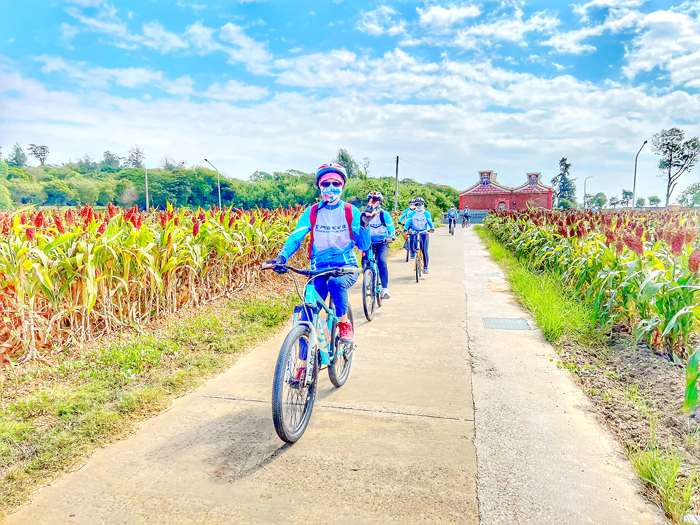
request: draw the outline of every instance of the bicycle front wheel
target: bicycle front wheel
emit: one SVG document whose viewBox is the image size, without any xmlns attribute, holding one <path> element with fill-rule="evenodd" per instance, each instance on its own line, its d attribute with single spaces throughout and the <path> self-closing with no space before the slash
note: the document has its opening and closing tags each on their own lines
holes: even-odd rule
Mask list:
<svg viewBox="0 0 700 525">
<path fill-rule="evenodd" d="M 336 324 L 331 335 L 331 340 L 333 344 L 333 360 L 331 364 L 328 368 L 329 378 L 332 384 L 338 388 L 344 385 L 349 375 L 352 359 L 354 343 L 345 344 L 340 342 L 339 330 Z M 349 305 L 348 312 L 350 323 L 354 325 L 352 310 Z M 342 354 L 338 355 L 342 345 Z"/>
<path fill-rule="evenodd" d="M 375 281 L 374 272 L 370 267 L 363 272 L 362 291 L 363 305 L 365 316 L 368 321 L 372 321 L 375 311 Z"/>
<path fill-rule="evenodd" d="M 305 384 L 305 372 L 298 372 L 306 369 L 306 359 L 315 357 L 315 353 L 309 348 L 310 330 L 308 326 L 302 325 L 296 325 L 291 330 L 282 344 L 277 363 L 273 382 L 272 405 L 272 412 L 275 429 L 280 439 L 288 443 L 294 443 L 302 436 L 309 422 L 314 403 L 317 385 L 317 367 L 315 362 L 312 368 L 313 376 L 309 384 Z"/>
<path fill-rule="evenodd" d="M 419 249 L 416 250 L 415 259 L 415 272 L 416 282 L 418 283 L 419 281 L 422 269 L 422 251 Z"/>
</svg>

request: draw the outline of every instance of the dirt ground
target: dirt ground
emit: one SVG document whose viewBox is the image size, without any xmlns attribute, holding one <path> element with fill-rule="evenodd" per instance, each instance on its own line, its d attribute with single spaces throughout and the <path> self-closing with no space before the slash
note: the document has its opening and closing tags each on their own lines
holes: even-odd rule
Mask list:
<svg viewBox="0 0 700 525">
<path fill-rule="evenodd" d="M 668 356 L 655 354 L 646 344 L 635 344 L 631 335 L 626 329 L 616 329 L 613 334 L 607 351 L 593 352 L 570 346 L 558 348 L 561 358 L 559 365 L 568 368 L 580 382 L 585 392 L 597 407 L 599 416 L 628 451 L 640 450 L 652 443 L 661 448 L 671 448 L 683 454 L 687 471 L 700 470 L 700 411 L 696 410 L 688 414 L 682 410 L 686 382 L 684 365 L 673 362 Z"/>
</svg>

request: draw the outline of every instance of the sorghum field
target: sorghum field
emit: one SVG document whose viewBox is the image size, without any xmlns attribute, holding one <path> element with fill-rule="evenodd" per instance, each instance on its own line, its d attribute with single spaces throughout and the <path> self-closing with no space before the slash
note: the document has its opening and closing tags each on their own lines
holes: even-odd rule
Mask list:
<svg viewBox="0 0 700 525">
<path fill-rule="evenodd" d="M 269 258 L 287 237 L 301 213 L 301 208 L 246 211 L 232 208 L 189 211 L 168 209 L 142 212 L 136 207 L 125 210 L 110 204 L 105 213 L 100 213 L 87 206 L 74 211 L 0 213 L 0 290 L 0 364 L 41 359 L 69 345 L 86 341 L 119 328 L 140 326 L 157 316 L 227 296 L 258 279 L 261 262 Z"/>
<path fill-rule="evenodd" d="M 519 257 L 542 269 L 551 269 L 562 273 L 564 279 L 592 303 L 597 323 L 606 328 L 622 325 L 630 329 L 637 341 L 646 341 L 654 352 L 686 364 L 687 383 L 685 397 L 685 409 L 694 409 L 698 404 L 698 388 L 700 351 L 694 349 L 700 324 L 700 246 L 698 242 L 700 219 L 694 211 L 646 211 L 594 213 L 589 211 L 550 211 L 532 210 L 524 212 L 503 211 L 490 214 L 485 221 L 486 226 L 499 240 Z"/>
</svg>

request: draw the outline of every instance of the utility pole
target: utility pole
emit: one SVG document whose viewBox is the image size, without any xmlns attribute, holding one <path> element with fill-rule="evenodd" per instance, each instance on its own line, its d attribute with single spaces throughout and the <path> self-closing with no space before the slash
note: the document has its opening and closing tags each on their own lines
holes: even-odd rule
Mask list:
<svg viewBox="0 0 700 525">
<path fill-rule="evenodd" d="M 638 158 L 643 148 L 647 143 L 649 141 L 645 140 L 638 152 L 635 159 L 634 177 L 633 188 L 633 196 L 632 203 L 633 207 L 636 207 L 636 186 L 637 166 Z"/>
<path fill-rule="evenodd" d="M 147 168 L 144 167 L 145 173 L 145 190 L 146 206 L 146 210 L 150 209 L 149 208 L 149 198 L 148 181 L 148 177 Z"/>
<path fill-rule="evenodd" d="M 217 182 L 218 192 L 219 210 L 223 209 L 222 208 L 221 190 L 220 181 L 220 177 L 219 170 L 210 162 L 205 158 L 204 160 L 214 168 L 217 173 Z"/>
<path fill-rule="evenodd" d="M 397 156 L 396 159 L 396 165 L 395 186 L 395 194 L 394 211 L 398 211 L 398 193 L 399 171 L 399 156 Z"/>
</svg>

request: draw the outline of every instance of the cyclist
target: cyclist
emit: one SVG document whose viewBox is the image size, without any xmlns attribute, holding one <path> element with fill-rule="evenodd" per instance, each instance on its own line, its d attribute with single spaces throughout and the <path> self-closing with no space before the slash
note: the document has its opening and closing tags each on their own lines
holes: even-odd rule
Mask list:
<svg viewBox="0 0 700 525">
<path fill-rule="evenodd" d="M 463 211 L 463 226 L 468 225 L 470 222 L 470 208 L 466 205 Z"/>
<path fill-rule="evenodd" d="M 409 202 L 409 206 L 402 214 L 399 219 L 399 222 L 402 226 L 408 218 L 408 214 L 415 210 L 415 198 L 411 198 Z M 404 230 L 402 234 L 405 242 L 403 248 L 406 249 L 408 244 L 407 235 Z M 415 255 L 412 251 L 412 246 L 410 255 L 412 259 Z"/>
<path fill-rule="evenodd" d="M 355 207 L 341 200 L 341 194 L 347 178 L 345 167 L 335 163 L 321 165 L 316 172 L 317 183 L 321 196 L 321 202 L 306 209 L 276 259 L 266 263 L 280 273 L 287 271 L 281 268 L 298 249 L 307 235 L 311 233 L 310 250 L 310 262 L 312 270 L 327 270 L 349 266 L 358 267 L 358 262 L 353 249 L 367 250 L 370 245 L 370 234 L 369 225 L 376 212 L 361 212 Z M 348 297 L 347 290 L 359 279 L 355 273 L 339 276 L 324 275 L 314 279 L 314 285 L 319 295 L 324 299 L 330 294 L 339 320 L 339 334 L 342 342 L 348 343 L 354 341 L 354 330 L 348 316 Z"/>
<path fill-rule="evenodd" d="M 456 226 L 457 211 L 454 205 L 451 205 L 450 209 L 447 214 L 450 231 L 452 231 Z"/>
<path fill-rule="evenodd" d="M 379 191 L 372 191 L 367 195 L 368 201 L 368 208 L 372 208 L 376 213 L 370 222 L 371 248 L 375 250 L 375 255 L 377 262 L 379 276 L 382 286 L 381 293 L 383 298 L 390 299 L 390 293 L 388 289 L 388 265 L 387 263 L 390 250 L 389 244 L 395 239 L 395 227 L 390 214 L 381 207 L 384 197 Z"/>
<path fill-rule="evenodd" d="M 434 226 L 430 212 L 426 209 L 425 200 L 419 196 L 415 201 L 415 210 L 409 214 L 408 219 L 404 227 L 405 232 L 412 229 L 418 233 L 424 257 L 424 273 L 428 274 L 428 264 L 429 260 L 428 253 L 428 233 L 434 232 Z"/>
</svg>

